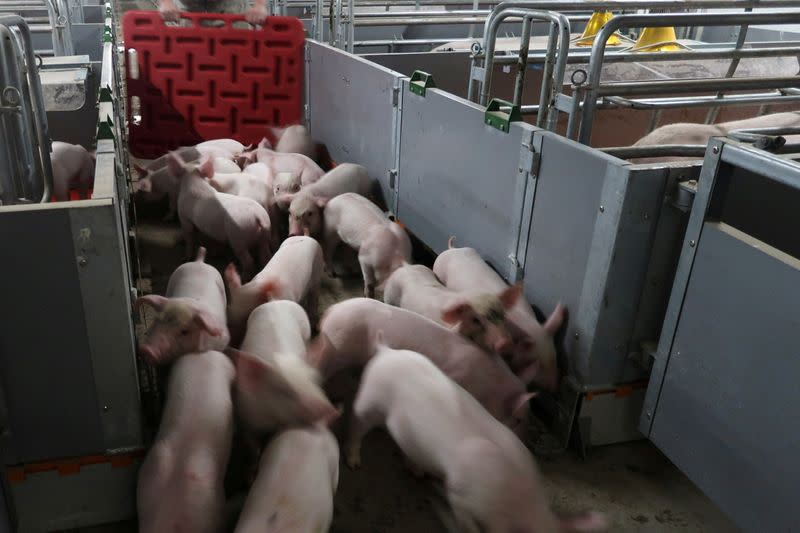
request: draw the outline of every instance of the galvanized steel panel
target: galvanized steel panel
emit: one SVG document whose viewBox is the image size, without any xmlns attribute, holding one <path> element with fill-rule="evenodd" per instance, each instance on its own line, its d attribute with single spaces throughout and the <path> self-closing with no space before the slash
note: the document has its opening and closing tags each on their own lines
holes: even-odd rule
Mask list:
<svg viewBox="0 0 800 533">
<path fill-rule="evenodd" d="M 103 431 L 93 383 L 89 344 L 68 209 L 6 208 L 0 211 L 0 242 L 5 243 L 0 252 L 3 274 L 0 278 L 3 319 L 0 323 L 0 376 L 9 411 L 8 420 L 7 460 L 12 464 L 68 456 L 80 456 L 104 450 Z"/>
<path fill-rule="evenodd" d="M 332 158 L 338 162 L 354 162 L 365 166 L 372 177 L 380 183 L 381 191 L 387 206 L 391 207 L 394 202 L 389 185 L 389 171 L 394 168 L 395 152 L 394 110 L 393 101 L 394 87 L 399 87 L 400 74 L 345 52 L 314 41 L 308 41 L 306 45 L 309 56 L 308 76 L 307 83 L 312 89 L 308 97 L 309 111 L 309 126 L 315 139 L 327 145 Z"/>
<path fill-rule="evenodd" d="M 410 92 L 404 80 L 400 152 L 398 217 L 416 235 L 435 251 L 445 250 L 449 236 L 455 235 L 459 246 L 472 246 L 505 277 L 510 269 L 509 255 L 516 247 L 515 207 L 519 199 L 515 193 L 520 174 L 518 170 L 523 132 L 530 131 L 531 126 L 514 123 L 507 134 L 484 124 L 484 108 L 436 89 L 428 89 L 424 98 Z"/>
<path fill-rule="evenodd" d="M 800 325 L 800 261 L 721 223 L 706 222 L 699 242 L 653 422 L 650 438 L 713 500 L 746 531 L 793 531 L 800 528 L 800 512 L 796 504 L 800 474 L 800 415 L 797 379 L 800 374 L 800 341 L 796 335 Z"/>
<path fill-rule="evenodd" d="M 666 171 L 645 169 L 633 170 L 627 163 L 548 132 L 541 132 L 541 151 L 525 267 L 525 286 L 528 299 L 548 314 L 561 301 L 571 312 L 564 344 L 570 371 L 586 386 L 610 385 L 640 378 L 645 374 L 628 360 L 634 324 L 643 288 L 645 271 L 650 257 L 655 225 L 661 207 Z"/>
</svg>

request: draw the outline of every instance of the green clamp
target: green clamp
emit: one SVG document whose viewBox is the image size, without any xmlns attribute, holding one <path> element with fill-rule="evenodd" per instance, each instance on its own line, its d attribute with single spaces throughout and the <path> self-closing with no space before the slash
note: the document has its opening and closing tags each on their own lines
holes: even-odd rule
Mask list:
<svg viewBox="0 0 800 533">
<path fill-rule="evenodd" d="M 491 100 L 485 111 L 484 119 L 485 123 L 501 131 L 508 133 L 510 127 L 510 123 L 523 120 L 522 118 L 519 105 L 516 105 L 504 100 L 495 98 Z M 510 107 L 510 112 L 505 112 L 500 110 L 501 107 Z"/>
<path fill-rule="evenodd" d="M 113 102 L 112 92 L 110 88 L 108 87 L 102 87 L 100 90 L 99 102 Z"/>
<path fill-rule="evenodd" d="M 107 119 L 99 122 L 98 127 L 97 138 L 98 140 L 105 139 L 115 140 L 113 128 L 113 123 L 109 116 Z"/>
<path fill-rule="evenodd" d="M 420 96 L 424 97 L 426 93 L 426 88 L 435 88 L 436 84 L 432 75 L 426 72 L 415 70 L 411 77 L 409 87 L 411 92 Z"/>
</svg>

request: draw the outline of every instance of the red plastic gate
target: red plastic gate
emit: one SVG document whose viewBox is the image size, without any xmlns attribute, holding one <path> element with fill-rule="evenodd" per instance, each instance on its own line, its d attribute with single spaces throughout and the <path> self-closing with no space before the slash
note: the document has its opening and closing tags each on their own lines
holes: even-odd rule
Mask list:
<svg viewBox="0 0 800 533">
<path fill-rule="evenodd" d="M 130 149 L 134 156 L 147 158 L 163 155 L 167 150 L 213 138 L 234 138 L 245 144 L 256 144 L 267 134 L 266 127 L 300 123 L 303 99 L 304 51 L 304 28 L 298 19 L 290 17 L 269 17 L 261 29 L 234 28 L 233 22 L 245 21 L 242 15 L 182 13 L 192 23 L 187 26 L 166 26 L 156 11 L 132 11 L 124 15 L 123 28 L 126 51 L 128 112 Z M 132 116 L 134 98 L 138 99 L 138 113 L 141 118 L 135 125 Z M 138 77 L 134 78 L 130 52 L 135 49 Z M 202 21 L 223 21 L 221 26 L 201 25 Z"/>
</svg>

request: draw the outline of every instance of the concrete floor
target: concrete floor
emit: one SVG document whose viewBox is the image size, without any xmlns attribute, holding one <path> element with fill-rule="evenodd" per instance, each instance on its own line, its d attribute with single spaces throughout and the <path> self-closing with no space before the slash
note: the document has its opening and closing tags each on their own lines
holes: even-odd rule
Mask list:
<svg viewBox="0 0 800 533">
<path fill-rule="evenodd" d="M 569 451 L 537 459 L 544 477 L 549 499 L 557 512 L 569 513 L 592 509 L 606 513 L 612 532 L 727 532 L 738 530 L 696 487 L 649 442 L 643 441 L 593 448 L 584 461 Z M 399 451 L 384 431 L 374 431 L 364 441 L 362 468 L 355 472 L 342 464 L 339 485 L 335 501 L 335 514 L 331 533 L 431 533 L 445 530 L 435 510 L 442 507 L 442 500 L 432 481 L 416 479 L 406 471 Z M 158 222 L 160 213 L 151 206 L 140 206 L 140 225 L 138 229 L 143 263 L 149 273 L 146 287 L 162 295 L 169 275 L 181 261 L 182 248 L 178 227 Z M 323 309 L 347 297 L 360 296 L 361 286 L 358 279 L 325 279 L 321 305 Z M 118 0 L 115 5 L 120 12 L 132 9 L 151 9 L 156 2 L 150 0 Z M 133 522 L 85 529 L 93 533 L 136 531 L 136 526 Z M 230 523 L 234 524 L 243 493 L 231 494 Z M 210 262 L 222 269 L 230 259 L 224 254 L 210 249 Z M 346 419 L 333 429 L 340 435 Z"/>
</svg>

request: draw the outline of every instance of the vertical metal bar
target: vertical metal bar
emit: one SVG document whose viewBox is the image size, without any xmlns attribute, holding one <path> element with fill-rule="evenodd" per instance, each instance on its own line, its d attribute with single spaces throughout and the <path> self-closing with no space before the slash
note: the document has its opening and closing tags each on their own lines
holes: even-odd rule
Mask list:
<svg viewBox="0 0 800 533">
<path fill-rule="evenodd" d="M 562 14 L 558 14 L 558 18 L 559 22 L 558 26 L 559 36 L 558 56 L 556 60 L 554 76 L 549 95 L 546 101 L 540 102 L 540 106 L 547 106 L 546 112 L 547 120 L 546 126 L 549 131 L 555 131 L 558 119 L 558 110 L 555 105 L 555 98 L 563 89 L 564 78 L 566 70 L 570 44 L 571 32 L 571 26 L 568 17 Z"/>
<path fill-rule="evenodd" d="M 517 60 L 517 70 L 513 100 L 513 104 L 520 105 L 523 91 L 525 75 L 527 68 L 527 59 L 532 29 L 532 21 L 530 17 L 525 17 L 523 21 L 522 30 L 520 37 L 520 43 L 519 56 Z M 548 48 L 548 59 L 550 52 Z M 543 89 L 545 82 L 543 79 Z"/>
<path fill-rule="evenodd" d="M 354 0 L 348 0 L 348 23 L 347 46 L 347 51 L 353 54 L 354 50 L 354 19 L 355 17 Z"/>
<path fill-rule="evenodd" d="M 749 24 L 742 24 L 740 26 L 735 49 L 740 50 L 744 44 L 749 30 Z M 705 124 L 710 124 L 715 121 L 719 113 L 720 107 L 713 107 L 708 110 L 705 120 Z M 735 73 L 740 62 L 740 58 L 734 57 L 731 62 L 725 75 L 726 78 L 731 78 Z M 721 98 L 724 93 L 720 91 L 716 94 L 717 98 Z M 752 8 L 745 8 L 744 12 L 752 12 Z"/>
<path fill-rule="evenodd" d="M 539 101 L 540 105 L 536 125 L 539 127 L 546 127 L 553 84 L 553 69 L 555 61 L 555 56 L 558 51 L 557 44 L 557 40 L 559 36 L 557 25 L 551 21 L 549 28 L 548 46 L 542 72 L 542 82 Z"/>
<path fill-rule="evenodd" d="M 316 33 L 315 38 L 320 42 L 324 42 L 324 17 L 323 13 L 324 9 L 324 0 L 316 0 L 316 11 L 315 15 L 316 23 Z"/>
<path fill-rule="evenodd" d="M 566 132 L 565 134 L 566 138 L 574 140 L 576 139 L 578 130 L 578 119 L 580 112 L 580 104 L 583 97 L 583 90 L 579 87 L 573 86 L 572 99 L 572 107 L 568 121 Z"/>
</svg>

